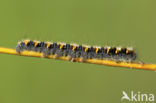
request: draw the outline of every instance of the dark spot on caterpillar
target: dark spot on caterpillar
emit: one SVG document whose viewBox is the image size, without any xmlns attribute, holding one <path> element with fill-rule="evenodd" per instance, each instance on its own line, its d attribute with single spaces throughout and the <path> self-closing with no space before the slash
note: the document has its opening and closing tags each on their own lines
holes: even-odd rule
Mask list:
<svg viewBox="0 0 156 103">
<path fill-rule="evenodd" d="M 79 58 L 81 58 L 83 62 L 84 61 L 87 59 L 97 59 L 114 60 L 118 62 L 123 61 L 127 62 L 131 62 L 135 60 L 137 56 L 136 55 L 135 51 L 133 49 L 127 48 L 108 47 L 99 47 L 80 45 L 74 44 L 56 43 L 35 41 L 28 40 L 24 40 L 20 42 L 19 42 L 16 47 L 16 51 L 19 53 L 26 50 L 29 51 L 39 52 L 46 56 L 52 55 L 56 55 L 57 57 L 66 56 L 64 57 L 69 57 L 69 60 L 74 61 L 74 59 Z"/>
</svg>

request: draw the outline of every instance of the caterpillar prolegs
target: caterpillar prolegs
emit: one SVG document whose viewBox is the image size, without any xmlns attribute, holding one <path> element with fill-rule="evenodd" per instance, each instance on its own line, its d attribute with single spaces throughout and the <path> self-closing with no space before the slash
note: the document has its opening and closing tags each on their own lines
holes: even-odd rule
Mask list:
<svg viewBox="0 0 156 103">
<path fill-rule="evenodd" d="M 64 43 L 59 43 L 53 42 L 55 43 L 47 42 L 36 41 L 28 40 L 24 40 L 20 42 L 19 41 L 16 47 L 16 52 L 21 53 L 19 52 L 26 51 L 30 51 L 42 53 L 43 57 L 49 56 L 50 55 L 54 55 L 54 58 L 60 57 L 65 56 L 63 57 L 68 57 L 70 61 L 74 61 L 74 59 L 79 58 L 81 58 L 83 62 L 84 61 L 87 59 L 96 59 L 113 60 L 118 62 L 122 61 L 127 62 L 131 62 L 135 60 L 137 56 L 136 57 L 136 52 L 132 49 L 134 48 L 130 48 L 112 47 L 108 47 L 90 46 L 74 44 Z"/>
</svg>

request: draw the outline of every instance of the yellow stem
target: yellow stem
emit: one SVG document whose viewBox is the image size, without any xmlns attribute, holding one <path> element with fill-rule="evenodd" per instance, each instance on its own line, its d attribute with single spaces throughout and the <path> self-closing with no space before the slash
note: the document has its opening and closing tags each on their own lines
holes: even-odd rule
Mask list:
<svg viewBox="0 0 156 103">
<path fill-rule="evenodd" d="M 118 62 L 110 60 L 104 60 L 92 59 L 88 59 L 84 61 L 83 62 L 87 63 L 96 64 L 107 65 L 111 66 L 124 67 L 132 68 L 136 69 L 140 69 L 149 70 L 156 71 L 156 64 L 150 64 L 140 63 L 134 62 L 130 63 L 124 62 Z M 35 57 L 43 57 L 43 55 L 44 54 L 35 52 L 29 51 L 24 51 L 19 54 L 20 53 L 17 53 L 15 49 L 6 48 L 2 47 L 0 47 L 0 53 L 2 53 L 14 55 L 28 56 Z M 61 60 L 65 60 L 69 61 L 69 57 L 63 57 L 65 56 L 59 57 L 54 56 L 56 55 L 50 55 L 47 57 L 45 58 L 55 59 L 53 58 Z M 77 58 L 73 61 L 80 62 L 82 62 L 82 60 L 81 58 Z"/>
</svg>

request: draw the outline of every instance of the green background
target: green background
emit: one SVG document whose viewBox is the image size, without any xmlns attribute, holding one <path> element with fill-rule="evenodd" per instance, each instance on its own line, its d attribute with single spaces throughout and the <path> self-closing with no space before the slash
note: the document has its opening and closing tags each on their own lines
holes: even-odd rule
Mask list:
<svg viewBox="0 0 156 103">
<path fill-rule="evenodd" d="M 70 43 L 84 44 L 106 46 L 106 45 L 113 46 L 127 46 L 134 47 L 138 54 L 138 60 L 139 60 L 149 63 L 156 63 L 156 46 L 155 48 L 156 40 L 156 0 L 0 0 L 0 46 L 15 48 L 18 41 L 28 38 L 33 40 L 52 41 L 58 42 L 58 41 Z M 41 58 L 26 57 L 4 54 L 0 54 L 0 103 L 121 103 L 122 91 L 124 90 L 128 93 L 131 91 L 145 93 L 152 93 L 156 95 L 156 72 L 151 71 L 139 70 L 117 67 L 112 67 L 99 65 L 80 63 L 74 63 L 65 61 L 53 60 Z"/>
</svg>

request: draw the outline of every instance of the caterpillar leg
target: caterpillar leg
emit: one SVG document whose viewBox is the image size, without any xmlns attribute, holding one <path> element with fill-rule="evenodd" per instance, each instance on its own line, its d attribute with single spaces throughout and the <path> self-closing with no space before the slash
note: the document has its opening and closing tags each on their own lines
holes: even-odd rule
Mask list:
<svg viewBox="0 0 156 103">
<path fill-rule="evenodd" d="M 76 61 L 75 58 L 70 58 L 72 59 L 69 61 L 74 62 Z"/>
<path fill-rule="evenodd" d="M 19 54 L 20 54 L 22 50 L 18 45 L 16 48 L 16 52 Z"/>
<path fill-rule="evenodd" d="M 68 61 L 71 61 L 72 57 L 71 56 L 67 56 Z"/>
<path fill-rule="evenodd" d="M 54 59 L 58 58 L 58 55 L 56 54 L 55 53 L 53 57 Z"/>
<path fill-rule="evenodd" d="M 80 57 L 80 62 L 85 62 L 86 60 L 86 58 Z"/>
<path fill-rule="evenodd" d="M 42 52 L 41 58 L 46 58 L 48 56 L 46 55 L 43 53 Z"/>
</svg>

